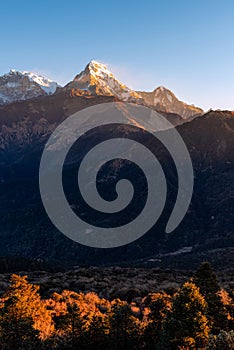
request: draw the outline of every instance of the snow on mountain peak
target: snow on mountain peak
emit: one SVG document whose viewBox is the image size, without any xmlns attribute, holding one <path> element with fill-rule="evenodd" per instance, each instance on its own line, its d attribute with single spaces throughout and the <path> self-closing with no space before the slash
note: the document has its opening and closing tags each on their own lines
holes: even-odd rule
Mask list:
<svg viewBox="0 0 234 350">
<path fill-rule="evenodd" d="M 32 72 L 26 71 L 17 71 L 16 69 L 12 69 L 9 71 L 10 72 L 1 76 L 5 78 L 5 80 L 9 77 L 15 76 L 19 76 L 23 77 L 24 76 L 28 77 L 29 81 L 37 83 L 47 94 L 52 94 L 55 92 L 58 85 L 57 83 L 43 76 Z"/>
<path fill-rule="evenodd" d="M 22 74 L 26 76 L 32 81 L 36 82 L 47 94 L 52 94 L 55 92 L 58 85 L 57 83 L 53 81 L 38 74 L 31 72 L 23 71 Z"/>
<path fill-rule="evenodd" d="M 67 87 L 71 87 L 77 89 L 86 90 L 90 92 L 95 94 L 100 95 L 114 96 L 124 101 L 136 100 L 141 98 L 137 93 L 129 88 L 124 84 L 119 81 L 108 69 L 106 65 L 101 63 L 94 60 L 91 60 L 83 71 L 74 78 L 73 82 L 69 83 Z"/>
<path fill-rule="evenodd" d="M 96 75 L 94 76 L 105 77 L 107 75 L 113 78 L 114 78 L 114 76 L 108 69 L 106 65 L 101 63 L 94 60 L 91 60 L 87 67 L 88 67 L 89 70 L 91 74 Z"/>
<path fill-rule="evenodd" d="M 37 97 L 43 95 L 51 95 L 56 91 L 57 87 L 57 83 L 38 74 L 32 72 L 24 71 L 18 71 L 14 69 L 10 69 L 9 73 L 0 76 L 0 105 L 10 103 L 12 102 L 25 100 Z"/>
</svg>

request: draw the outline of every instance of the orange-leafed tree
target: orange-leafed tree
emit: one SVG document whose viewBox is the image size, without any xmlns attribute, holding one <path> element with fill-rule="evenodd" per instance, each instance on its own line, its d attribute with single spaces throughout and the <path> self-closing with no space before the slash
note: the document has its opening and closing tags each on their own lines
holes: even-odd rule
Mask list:
<svg viewBox="0 0 234 350">
<path fill-rule="evenodd" d="M 28 283 L 27 276 L 21 276 L 13 274 L 10 280 L 10 284 L 4 295 L 2 300 L 3 302 L 2 307 L 0 310 L 0 326 L 1 340 L 6 349 L 20 348 L 24 346 L 27 348 L 31 347 L 33 350 L 33 344 L 36 346 L 39 342 L 47 339 L 53 331 L 54 329 L 51 313 L 46 307 L 39 294 L 39 286 Z"/>
</svg>

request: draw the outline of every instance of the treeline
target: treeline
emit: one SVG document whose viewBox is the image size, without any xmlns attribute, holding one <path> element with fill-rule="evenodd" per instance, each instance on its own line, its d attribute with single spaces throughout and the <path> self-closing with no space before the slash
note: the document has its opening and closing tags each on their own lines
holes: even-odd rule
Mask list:
<svg viewBox="0 0 234 350">
<path fill-rule="evenodd" d="M 19 350 L 54 349 L 63 350 L 74 349 L 118 350 L 133 349 L 184 350 L 188 349 L 225 350 L 234 349 L 234 293 L 220 288 L 216 276 L 208 263 L 203 263 L 193 277 L 174 293 L 168 294 L 164 291 L 149 294 L 143 298 L 131 298 L 127 301 L 116 299 L 112 301 L 100 298 L 96 293 L 77 293 L 72 291 L 64 290 L 61 294 L 55 293 L 48 299 L 41 299 L 38 286 L 28 283 L 26 276 L 12 275 L 10 284 L 0 301 L 0 349 L 5 350 Z"/>
</svg>

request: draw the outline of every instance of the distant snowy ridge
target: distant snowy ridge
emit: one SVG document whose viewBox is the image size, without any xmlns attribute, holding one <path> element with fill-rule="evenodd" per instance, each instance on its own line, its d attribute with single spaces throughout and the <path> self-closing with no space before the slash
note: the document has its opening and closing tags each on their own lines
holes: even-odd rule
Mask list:
<svg viewBox="0 0 234 350">
<path fill-rule="evenodd" d="M 32 72 L 22 71 L 18 71 L 13 69 L 8 73 L 0 77 L 0 104 L 5 104 L 17 101 L 25 100 L 37 97 L 43 95 L 50 95 L 54 93 L 58 87 L 57 83 L 38 74 Z"/>
<path fill-rule="evenodd" d="M 48 94 L 53 94 L 56 90 L 58 86 L 58 85 L 56 82 L 42 76 L 38 74 L 31 72 L 24 71 L 19 73 L 29 77 L 30 80 L 35 82 Z"/>
</svg>

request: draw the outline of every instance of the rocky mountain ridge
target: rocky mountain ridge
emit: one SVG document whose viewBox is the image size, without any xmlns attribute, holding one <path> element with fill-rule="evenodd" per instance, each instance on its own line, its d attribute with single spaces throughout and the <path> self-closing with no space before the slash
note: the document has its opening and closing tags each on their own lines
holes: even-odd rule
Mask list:
<svg viewBox="0 0 234 350">
<path fill-rule="evenodd" d="M 96 61 L 92 60 L 81 73 L 77 74 L 74 79 L 63 87 L 59 87 L 58 83 L 31 72 L 19 72 L 12 70 L 7 74 L 0 77 L 0 105 L 8 104 L 14 102 L 37 98 L 43 96 L 64 92 L 68 92 L 75 96 L 112 96 L 121 101 L 133 102 L 156 108 L 157 110 L 180 115 L 185 120 L 189 120 L 199 115 L 203 115 L 203 109 L 190 105 L 178 100 L 176 96 L 169 90 L 163 87 L 159 87 L 152 92 L 134 91 L 118 80 L 108 69 L 105 65 Z"/>
<path fill-rule="evenodd" d="M 173 92 L 166 88 L 162 86 L 160 86 L 153 91 L 149 92 L 138 91 L 138 94 L 142 97 L 147 106 L 152 106 L 161 111 L 175 113 L 181 116 L 185 120 L 191 120 L 192 118 L 202 114 L 205 112 L 201 108 L 190 105 L 183 102 L 178 99 Z"/>
</svg>

